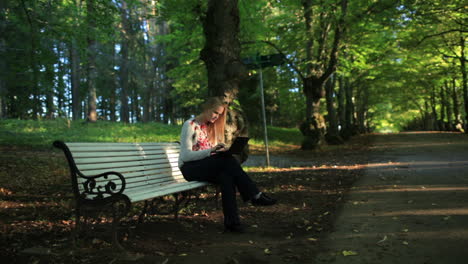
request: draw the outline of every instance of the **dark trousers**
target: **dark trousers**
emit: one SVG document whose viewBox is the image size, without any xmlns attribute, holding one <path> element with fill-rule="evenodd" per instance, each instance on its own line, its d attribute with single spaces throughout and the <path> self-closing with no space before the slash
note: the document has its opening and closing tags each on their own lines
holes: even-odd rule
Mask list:
<svg viewBox="0 0 468 264">
<path fill-rule="evenodd" d="M 222 202 L 224 217 L 224 225 L 234 225 L 240 223 L 239 215 L 236 200 L 236 186 L 244 202 L 245 201 L 251 200 L 259 191 L 255 184 L 248 175 L 242 168 L 235 158 L 230 155 L 216 154 L 201 160 L 185 162 L 181 169 L 182 174 L 187 181 L 204 181 L 220 185 L 222 196 Z"/>
</svg>

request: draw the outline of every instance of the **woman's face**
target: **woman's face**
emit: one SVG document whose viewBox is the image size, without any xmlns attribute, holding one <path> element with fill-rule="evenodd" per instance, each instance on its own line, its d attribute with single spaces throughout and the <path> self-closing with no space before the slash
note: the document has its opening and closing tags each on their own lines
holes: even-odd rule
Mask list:
<svg viewBox="0 0 468 264">
<path fill-rule="evenodd" d="M 206 111 L 205 114 L 205 119 L 206 117 L 207 122 L 214 123 L 224 111 L 225 110 L 223 106 L 220 106 Z"/>
</svg>

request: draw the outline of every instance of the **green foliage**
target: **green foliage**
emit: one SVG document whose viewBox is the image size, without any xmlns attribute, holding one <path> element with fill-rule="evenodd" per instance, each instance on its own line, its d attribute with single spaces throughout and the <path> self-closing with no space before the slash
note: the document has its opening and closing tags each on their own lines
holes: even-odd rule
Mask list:
<svg viewBox="0 0 468 264">
<path fill-rule="evenodd" d="M 98 75 L 96 80 L 98 113 L 102 119 L 110 119 L 111 114 L 120 111 L 122 91 L 121 65 L 127 61 L 129 70 L 127 93 L 134 122 L 142 121 L 142 108 L 153 114 L 151 121 L 171 115 L 171 121 L 185 117 L 200 105 L 207 92 L 207 75 L 205 65 L 199 58 L 205 40 L 201 23 L 206 12 L 208 1 L 190 0 L 168 0 L 146 1 L 135 0 L 95 1 L 96 9 L 87 14 L 86 1 L 64 0 L 32 0 L 16 1 L 8 0 L 0 6 L 0 72 L 0 101 L 4 117 L 22 119 L 69 116 L 71 96 L 71 67 L 70 54 L 73 49 L 78 52 L 80 80 L 78 100 L 85 109 L 87 98 L 87 37 L 92 36 L 97 42 L 96 66 Z M 459 116 L 467 116 L 462 107 L 463 100 L 462 48 L 460 43 L 466 42 L 466 4 L 461 0 L 417 1 L 413 0 L 349 1 L 344 34 L 338 54 L 339 61 L 334 77 L 341 78 L 351 86 L 355 115 L 362 114 L 371 128 L 399 130 L 413 119 L 427 117 L 437 119 L 433 112 L 439 112 L 453 102 L 442 101 L 441 94 L 447 82 L 452 87 L 447 95 L 461 98 L 456 106 L 451 106 L 453 121 L 455 109 L 459 110 Z M 324 69 L 333 39 L 337 20 L 340 16 L 339 0 L 312 1 L 312 31 L 306 32 L 303 1 L 239 0 L 241 58 L 282 52 L 303 73 L 318 73 Z M 297 127 L 304 119 L 305 102 L 301 79 L 290 64 L 263 69 L 265 102 L 268 124 L 276 126 Z M 260 95 L 258 87 L 258 70 L 251 70 L 250 77 L 240 87 L 239 102 L 253 127 L 261 123 Z M 127 58 L 122 57 L 122 43 L 128 44 Z M 308 55 L 305 47 L 310 40 L 312 57 Z M 94 28 L 87 27 L 91 19 L 96 23 Z M 128 22 L 127 28 L 122 26 L 124 16 Z M 321 111 L 326 112 L 325 104 L 322 100 Z M 264 42 L 274 43 L 277 49 Z M 323 54 L 317 53 L 323 47 Z"/>
</svg>

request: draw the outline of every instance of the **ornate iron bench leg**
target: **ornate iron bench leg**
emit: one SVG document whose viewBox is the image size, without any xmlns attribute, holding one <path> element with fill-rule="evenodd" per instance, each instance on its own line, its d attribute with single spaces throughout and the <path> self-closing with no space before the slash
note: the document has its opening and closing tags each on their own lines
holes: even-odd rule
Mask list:
<svg viewBox="0 0 468 264">
<path fill-rule="evenodd" d="M 218 211 L 219 207 L 219 195 L 221 191 L 220 192 L 220 188 L 217 184 L 215 187 L 216 188 L 215 197 L 215 207 Z"/>
<path fill-rule="evenodd" d="M 179 193 L 175 194 L 173 194 L 173 196 L 175 199 L 175 203 L 173 207 L 174 213 L 174 218 L 177 222 L 178 220 L 179 210 L 180 206 Z"/>
<path fill-rule="evenodd" d="M 138 218 L 138 223 L 143 223 L 145 215 L 146 215 L 148 207 L 149 204 L 147 200 L 146 201 L 145 199 L 144 204 L 145 202 L 144 207 L 141 213 Z"/>
<path fill-rule="evenodd" d="M 81 227 L 80 222 L 81 224 L 81 220 L 80 207 L 77 205 L 75 209 L 75 223 L 74 227 L 72 231 L 72 243 L 74 247 L 77 247 L 78 239 Z"/>
<path fill-rule="evenodd" d="M 112 224 L 112 242 L 114 247 L 119 250 L 124 251 L 124 247 L 120 244 L 118 235 L 118 231 L 120 224 L 120 219 L 124 217 L 129 211 L 131 204 L 129 200 L 127 199 L 120 199 L 113 202 L 112 203 L 112 213 L 113 217 Z"/>
</svg>

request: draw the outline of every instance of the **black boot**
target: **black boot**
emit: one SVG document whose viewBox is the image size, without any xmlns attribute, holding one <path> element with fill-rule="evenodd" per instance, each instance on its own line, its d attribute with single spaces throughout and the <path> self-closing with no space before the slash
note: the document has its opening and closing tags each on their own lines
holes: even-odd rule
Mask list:
<svg viewBox="0 0 468 264">
<path fill-rule="evenodd" d="M 252 204 L 252 205 L 257 206 L 268 206 L 273 205 L 277 203 L 277 200 L 266 195 L 267 194 L 261 193 L 260 197 L 255 199 L 255 198 L 251 200 Z"/>
</svg>

